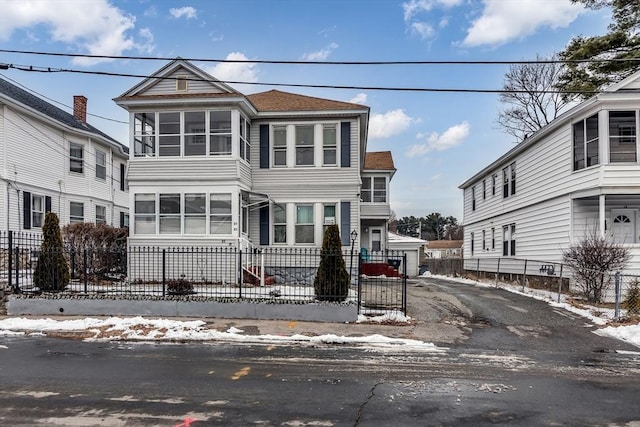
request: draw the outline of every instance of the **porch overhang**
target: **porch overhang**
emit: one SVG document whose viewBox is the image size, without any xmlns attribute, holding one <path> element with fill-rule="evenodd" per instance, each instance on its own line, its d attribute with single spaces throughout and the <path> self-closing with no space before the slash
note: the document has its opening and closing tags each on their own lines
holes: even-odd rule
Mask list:
<svg viewBox="0 0 640 427">
<path fill-rule="evenodd" d="M 268 194 L 249 191 L 245 190 L 241 190 L 242 198 L 244 202 L 246 196 L 247 204 L 244 206 L 250 209 L 259 208 L 266 204 L 270 205 L 273 201 Z"/>
</svg>

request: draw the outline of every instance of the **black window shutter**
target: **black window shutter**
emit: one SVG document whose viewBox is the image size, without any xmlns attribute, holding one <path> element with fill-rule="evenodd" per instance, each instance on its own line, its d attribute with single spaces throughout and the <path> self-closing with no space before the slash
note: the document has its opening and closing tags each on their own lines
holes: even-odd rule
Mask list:
<svg viewBox="0 0 640 427">
<path fill-rule="evenodd" d="M 350 219 L 351 214 L 350 201 L 341 201 L 341 212 L 340 216 L 341 220 L 341 238 L 343 246 L 350 246 L 350 234 L 351 230 Z"/>
<path fill-rule="evenodd" d="M 350 122 L 341 122 L 341 167 L 350 167 L 351 151 L 350 153 L 351 143 L 351 137 Z"/>
<path fill-rule="evenodd" d="M 260 245 L 267 246 L 269 245 L 269 212 L 270 206 L 265 206 L 260 208 L 259 213 L 260 235 Z"/>
<path fill-rule="evenodd" d="M 260 139 L 259 143 L 260 155 L 260 168 L 269 168 L 269 125 L 261 124 L 259 132 Z"/>
<path fill-rule="evenodd" d="M 123 228 L 125 225 L 125 214 L 124 212 L 120 212 L 119 214 L 120 222 L 120 228 Z"/>
<path fill-rule="evenodd" d="M 45 196 L 45 213 L 53 211 L 52 210 L 52 200 L 50 196 Z"/>
<path fill-rule="evenodd" d="M 24 191 L 23 194 L 23 228 L 26 230 L 31 228 L 31 193 Z"/>
<path fill-rule="evenodd" d="M 121 191 L 125 191 L 126 168 L 126 165 L 121 163 L 120 166 L 120 189 Z"/>
</svg>

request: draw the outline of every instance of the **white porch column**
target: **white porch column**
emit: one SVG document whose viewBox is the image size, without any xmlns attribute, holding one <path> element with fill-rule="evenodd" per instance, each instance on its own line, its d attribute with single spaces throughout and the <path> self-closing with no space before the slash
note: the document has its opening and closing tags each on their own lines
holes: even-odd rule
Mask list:
<svg viewBox="0 0 640 427">
<path fill-rule="evenodd" d="M 599 214 L 598 218 L 599 230 L 599 235 L 601 238 L 605 238 L 605 200 L 606 196 L 604 195 L 600 195 L 599 198 Z"/>
</svg>

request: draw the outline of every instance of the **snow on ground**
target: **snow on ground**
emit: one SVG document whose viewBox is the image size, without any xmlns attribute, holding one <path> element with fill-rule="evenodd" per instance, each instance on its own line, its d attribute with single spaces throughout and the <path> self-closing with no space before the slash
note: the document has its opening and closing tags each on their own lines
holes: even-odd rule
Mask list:
<svg viewBox="0 0 640 427">
<path fill-rule="evenodd" d="M 614 309 L 609 309 L 585 305 L 583 309 L 569 303 L 566 295 L 562 294 L 558 297 L 558 293 L 549 291 L 527 288 L 517 285 L 500 282 L 498 287 L 507 291 L 547 302 L 551 306 L 565 310 L 579 315 L 588 319 L 594 324 L 600 326 L 608 324 L 614 319 Z M 630 344 L 640 347 L 640 324 L 636 325 L 613 325 L 593 331 L 596 334 L 622 340 Z M 433 275 L 429 273 L 426 277 L 438 278 L 481 287 L 492 288 L 497 287 L 495 282 L 487 283 L 464 278 L 456 278 L 445 276 Z"/>
</svg>

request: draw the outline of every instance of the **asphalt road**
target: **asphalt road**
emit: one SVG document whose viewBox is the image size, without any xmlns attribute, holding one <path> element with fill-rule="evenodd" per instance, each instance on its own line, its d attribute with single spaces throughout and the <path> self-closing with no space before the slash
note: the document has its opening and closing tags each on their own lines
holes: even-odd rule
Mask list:
<svg viewBox="0 0 640 427">
<path fill-rule="evenodd" d="M 594 335 L 583 319 L 528 298 L 504 292 L 431 279 L 411 287 L 409 313 L 424 310 L 426 325 L 443 325 L 445 330 L 457 329 L 454 340 L 442 337 L 449 345 L 437 352 L 391 350 L 330 345 L 314 346 L 243 345 L 223 343 L 197 344 L 163 344 L 93 343 L 40 337 L 0 339 L 0 367 L 0 424 L 15 426 L 45 425 L 50 426 L 206 426 L 312 426 L 549 425 L 640 425 L 640 349 Z"/>
</svg>

